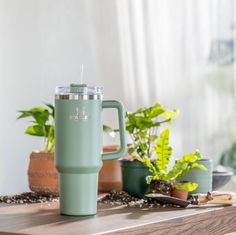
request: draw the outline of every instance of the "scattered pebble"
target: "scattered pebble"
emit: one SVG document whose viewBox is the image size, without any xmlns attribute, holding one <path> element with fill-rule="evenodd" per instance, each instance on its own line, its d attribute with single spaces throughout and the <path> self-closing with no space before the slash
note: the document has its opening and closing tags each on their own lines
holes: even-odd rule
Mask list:
<svg viewBox="0 0 236 235">
<path fill-rule="evenodd" d="M 0 196 L 0 203 L 15 204 L 24 204 L 41 203 L 55 202 L 59 201 L 59 197 L 50 195 L 48 196 L 44 196 L 37 194 L 33 192 L 25 192 L 27 193 L 23 193 L 10 196 Z"/>
<path fill-rule="evenodd" d="M 161 205 L 157 203 L 148 201 L 145 199 L 141 199 L 130 196 L 129 194 L 123 191 L 117 191 L 113 190 L 100 199 L 99 198 L 98 203 L 102 204 L 102 203 L 113 206 L 122 205 L 129 207 L 147 208 L 158 207 L 166 207 L 169 205 Z M 27 193 L 23 193 L 10 196 L 0 196 L 0 203 L 15 204 L 24 204 L 41 203 L 45 203 L 56 202 L 60 201 L 58 196 L 48 195 L 50 196 L 44 196 L 37 194 L 33 192 L 25 192 Z"/>
<path fill-rule="evenodd" d="M 98 199 L 98 203 L 103 203 L 111 205 L 124 205 L 130 207 L 140 207 L 138 208 L 147 207 L 154 207 L 152 206 L 158 207 L 162 207 L 160 204 L 156 203 L 151 203 L 144 199 L 141 199 L 130 196 L 129 194 L 123 191 L 116 191 L 114 190 L 112 191 L 99 200 Z"/>
</svg>

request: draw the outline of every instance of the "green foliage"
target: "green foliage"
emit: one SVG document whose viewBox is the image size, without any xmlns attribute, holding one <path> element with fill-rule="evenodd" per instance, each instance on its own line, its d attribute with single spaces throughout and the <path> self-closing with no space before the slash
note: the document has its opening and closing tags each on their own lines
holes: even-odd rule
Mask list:
<svg viewBox="0 0 236 235">
<path fill-rule="evenodd" d="M 126 129 L 129 133 L 134 143 L 128 146 L 128 152 L 131 156 L 131 160 L 137 160 L 141 162 L 148 167 L 151 174 L 146 178 L 148 185 L 153 180 L 173 181 L 178 179 L 184 174 L 193 168 L 198 168 L 204 170 L 208 170 L 202 165 L 197 163 L 196 161 L 201 159 L 201 155 L 198 151 L 184 155 L 181 159 L 177 160 L 172 169 L 168 171 L 168 165 L 170 161 L 172 153 L 172 149 L 169 145 L 169 139 L 170 131 L 167 127 L 160 135 L 158 138 L 158 129 L 161 125 L 165 123 L 169 123 L 178 116 L 178 111 L 174 110 L 172 111 L 168 111 L 163 107 L 159 104 L 155 104 L 155 105 L 149 108 L 139 108 L 136 112 L 130 113 L 126 113 Z M 186 187 L 189 191 L 194 184 L 187 184 Z"/>
<path fill-rule="evenodd" d="M 169 145 L 169 129 L 165 129 L 161 134 L 156 146 L 155 150 L 157 157 L 157 161 L 156 159 L 155 164 L 152 162 L 148 162 L 148 165 L 146 161 L 146 160 L 141 161 L 149 168 L 149 170 L 152 174 L 146 177 L 148 178 L 146 178 L 148 185 L 153 180 L 173 181 L 178 179 L 184 174 L 193 168 L 198 168 L 203 170 L 207 170 L 204 166 L 196 162 L 196 161 L 201 159 L 201 154 L 197 151 L 193 153 L 189 153 L 185 155 L 180 159 L 176 161 L 174 165 L 170 171 L 167 171 L 167 169 L 172 152 L 172 150 L 170 146 Z"/>
<path fill-rule="evenodd" d="M 28 110 L 19 110 L 20 116 L 16 119 L 31 118 L 31 121 L 30 121 L 33 125 L 28 126 L 25 131 L 25 133 L 31 135 L 40 137 L 44 137 L 45 141 L 44 147 L 44 151 L 49 152 L 53 152 L 54 150 L 54 118 L 55 110 L 53 105 L 49 104 L 44 104 L 47 106 L 45 107 L 38 107 L 32 108 Z"/>
<path fill-rule="evenodd" d="M 35 107 L 28 110 L 22 110 L 18 111 L 20 114 L 17 119 L 30 118 L 31 118 L 30 123 L 32 123 L 32 125 L 28 126 L 25 131 L 26 134 L 34 136 L 43 137 L 45 141 L 44 142 L 44 151 L 47 152 L 54 152 L 55 148 L 55 140 L 54 136 L 55 124 L 54 118 L 55 114 L 55 109 L 53 105 L 51 104 L 46 104 L 45 103 L 46 107 Z M 115 136 L 115 131 L 110 127 L 106 125 L 103 125 L 103 132 L 113 137 Z"/>
<path fill-rule="evenodd" d="M 155 104 L 154 106 L 147 108 L 139 108 L 136 112 L 130 113 L 126 113 L 126 119 L 127 117 L 126 125 L 126 129 L 129 133 L 133 141 L 132 145 L 128 146 L 128 152 L 132 157 L 132 159 L 145 158 L 151 158 L 154 152 L 154 147 L 156 144 L 158 137 L 158 127 L 165 123 L 169 123 L 178 116 L 178 111 L 174 110 L 172 111 L 168 111 L 159 104 Z"/>
<path fill-rule="evenodd" d="M 175 184 L 171 187 L 178 190 L 181 190 L 189 192 L 194 191 L 198 186 L 198 184 L 196 183 L 187 182 L 185 183 L 181 183 Z"/>
<path fill-rule="evenodd" d="M 207 170 L 206 167 L 196 162 L 196 161 L 201 159 L 202 158 L 198 150 L 194 153 L 189 153 L 184 155 L 181 159 L 177 160 L 175 164 L 172 168 L 168 173 L 167 177 L 172 180 L 173 179 L 177 179 L 179 178 L 193 168 L 198 168 L 203 170 Z"/>
<path fill-rule="evenodd" d="M 150 158 L 145 157 L 143 158 L 139 156 L 135 156 L 137 157 L 134 157 L 130 160 L 135 160 L 135 159 L 141 162 L 149 168 L 150 172 L 151 172 L 155 175 L 159 174 L 158 173 L 158 170 L 154 165 Z"/>
<path fill-rule="evenodd" d="M 169 133 L 170 133 L 169 129 L 167 129 L 162 132 L 158 141 L 157 142 L 157 146 L 155 147 L 155 151 L 158 157 L 156 161 L 156 163 L 158 166 L 159 172 L 164 174 L 165 173 L 167 172 L 167 167 L 169 163 L 171 155 L 172 155 L 172 149 L 169 145 Z"/>
</svg>

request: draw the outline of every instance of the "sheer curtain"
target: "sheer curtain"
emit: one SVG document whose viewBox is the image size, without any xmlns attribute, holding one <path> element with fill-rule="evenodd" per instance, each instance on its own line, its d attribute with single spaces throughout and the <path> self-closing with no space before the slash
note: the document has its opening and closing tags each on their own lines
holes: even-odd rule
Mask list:
<svg viewBox="0 0 236 235">
<path fill-rule="evenodd" d="M 122 64 L 122 76 L 126 105 L 131 111 L 141 106 L 149 106 L 157 102 L 171 108 L 176 108 L 180 110 L 180 116 L 172 125 L 172 143 L 175 148 L 176 158 L 186 152 L 198 149 L 207 157 L 214 158 L 217 162 L 222 152 L 236 140 L 235 83 L 234 75 L 233 56 L 230 60 L 227 56 L 232 55 L 233 50 L 234 22 L 235 17 L 234 10 L 236 5 L 234 1 L 228 0 L 223 1 L 217 0 L 179 0 L 175 1 L 167 0 L 137 0 L 133 1 L 119 0 L 116 4 L 118 21 L 120 49 Z M 230 44 L 229 48 L 222 48 L 222 46 Z"/>
</svg>

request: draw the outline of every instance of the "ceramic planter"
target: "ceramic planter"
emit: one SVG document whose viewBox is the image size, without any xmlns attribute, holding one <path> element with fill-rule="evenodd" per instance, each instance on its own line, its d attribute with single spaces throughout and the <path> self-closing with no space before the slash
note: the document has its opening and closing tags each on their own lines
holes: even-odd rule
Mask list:
<svg viewBox="0 0 236 235">
<path fill-rule="evenodd" d="M 208 170 L 207 171 L 203 170 L 197 168 L 191 169 L 187 173 L 182 176 L 180 180 L 183 181 L 193 182 L 198 184 L 198 188 L 195 190 L 191 192 L 191 194 L 202 193 L 212 192 L 212 179 L 213 163 L 211 159 L 202 159 L 197 161 L 197 163 L 204 165 Z"/>
<path fill-rule="evenodd" d="M 99 177 L 98 190 L 101 192 L 109 192 L 112 190 L 120 191 L 122 189 L 122 185 L 121 181 L 122 181 L 121 173 L 120 160 L 116 160 L 107 160 L 103 161 L 103 165 L 99 173 Z M 103 148 L 103 152 L 111 152 L 118 151 L 116 150 L 120 147 L 116 145 L 112 145 L 110 146 L 104 146 Z"/>
<path fill-rule="evenodd" d="M 149 185 L 146 182 L 146 176 L 150 174 L 148 167 L 147 167 L 138 161 L 132 161 L 124 160 L 125 159 L 121 160 L 122 176 L 122 182 L 123 190 L 125 191 L 132 196 L 140 198 L 142 198 L 147 194 L 149 189 Z"/>
<path fill-rule="evenodd" d="M 41 151 L 37 152 L 32 152 L 30 156 L 30 160 L 28 168 L 28 179 L 29 187 L 32 191 L 42 195 L 59 195 L 58 175 L 57 171 L 54 165 L 54 154 L 52 153 L 40 152 Z"/>
</svg>

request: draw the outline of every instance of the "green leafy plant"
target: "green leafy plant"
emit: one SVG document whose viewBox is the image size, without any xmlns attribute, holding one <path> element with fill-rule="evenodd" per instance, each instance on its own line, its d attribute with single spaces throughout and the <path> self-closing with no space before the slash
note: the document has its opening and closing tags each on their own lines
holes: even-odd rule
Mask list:
<svg viewBox="0 0 236 235">
<path fill-rule="evenodd" d="M 172 153 L 172 149 L 169 145 L 169 139 L 170 131 L 167 127 L 161 134 L 154 149 L 157 156 L 156 162 L 152 162 L 149 157 L 142 157 L 136 156 L 136 160 L 137 159 L 148 167 L 151 174 L 146 178 L 148 185 L 153 180 L 157 180 L 169 182 L 176 180 L 177 180 L 184 174 L 193 168 L 198 168 L 203 170 L 207 170 L 204 166 L 196 162 L 196 161 L 201 159 L 202 158 L 200 152 L 198 151 L 186 154 L 180 159 L 176 161 L 171 170 L 168 171 L 168 166 Z"/>
<path fill-rule="evenodd" d="M 161 125 L 165 123 L 169 123 L 178 116 L 178 111 L 174 110 L 170 111 L 167 110 L 159 104 L 155 104 L 154 106 L 147 108 L 139 108 L 136 112 L 130 113 L 126 112 L 126 129 L 129 133 L 132 139 L 132 144 L 128 146 L 128 153 L 132 156 L 132 160 L 136 159 L 138 160 L 141 158 L 148 158 L 150 159 L 153 155 L 154 151 L 154 147 L 156 143 L 158 136 L 158 129 Z"/>
<path fill-rule="evenodd" d="M 54 119 L 55 113 L 55 107 L 51 104 L 45 104 L 46 107 L 37 107 L 31 108 L 27 110 L 22 110 L 18 111 L 20 114 L 17 119 L 30 118 L 31 118 L 30 123 L 33 123 L 25 129 L 25 133 L 29 135 L 41 137 L 45 138 L 44 139 L 44 146 L 43 151 L 48 152 L 54 152 L 55 148 L 55 140 L 54 135 L 55 123 Z M 113 137 L 115 136 L 115 131 L 110 127 L 106 125 L 103 125 L 103 132 Z"/>
<path fill-rule="evenodd" d="M 45 141 L 44 142 L 44 149 L 42 149 L 46 152 L 54 152 L 55 145 L 54 144 L 54 129 L 55 127 L 54 122 L 54 118 L 55 110 L 53 105 L 51 104 L 46 104 L 45 103 L 46 107 L 35 107 L 27 110 L 23 110 L 17 111 L 22 114 L 19 115 L 17 119 L 29 118 L 29 117 L 33 119 L 29 122 L 33 123 L 25 129 L 25 133 L 29 135 L 41 137 L 43 137 Z"/>
</svg>

